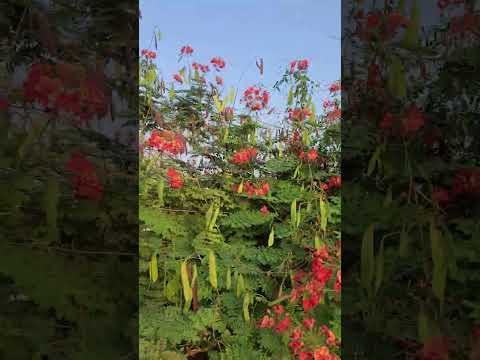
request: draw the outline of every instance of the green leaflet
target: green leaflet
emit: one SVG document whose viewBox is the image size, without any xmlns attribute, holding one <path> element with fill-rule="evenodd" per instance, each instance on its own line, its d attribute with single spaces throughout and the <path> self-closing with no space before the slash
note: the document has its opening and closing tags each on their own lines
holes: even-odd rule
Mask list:
<svg viewBox="0 0 480 360">
<path fill-rule="evenodd" d="M 169 92 L 169 100 L 172 101 L 173 101 L 173 100 L 175 97 L 175 92 L 174 85 L 172 82 Z"/>
<path fill-rule="evenodd" d="M 237 283 L 236 292 L 236 296 L 239 297 L 245 290 L 244 278 L 243 278 L 242 274 L 238 274 Z"/>
<path fill-rule="evenodd" d="M 250 302 L 250 296 L 248 292 L 246 292 L 244 296 L 243 303 L 243 313 L 245 321 L 249 322 L 250 320 L 249 308 Z"/>
<path fill-rule="evenodd" d="M 368 227 L 364 233 L 362 242 L 361 253 L 361 282 L 364 289 L 370 293 L 373 284 L 372 283 L 374 275 L 374 226 L 373 224 Z"/>
<path fill-rule="evenodd" d="M 216 224 L 217 219 L 220 211 L 220 207 L 219 206 L 215 206 L 215 207 L 211 221 L 209 225 L 209 226 L 208 230 L 211 231 L 213 230 Z"/>
<path fill-rule="evenodd" d="M 320 249 L 322 244 L 321 243 L 320 237 L 318 233 L 315 233 L 314 243 L 315 247 L 317 250 Z"/>
<path fill-rule="evenodd" d="M 380 247 L 379 252 L 376 258 L 376 264 L 375 283 L 375 294 L 377 293 L 380 288 L 383 281 L 384 269 L 384 241 L 383 238 Z"/>
<path fill-rule="evenodd" d="M 226 280 L 226 286 L 227 290 L 230 290 L 231 288 L 232 282 L 231 273 L 231 269 L 229 268 L 227 269 Z"/>
<path fill-rule="evenodd" d="M 296 223 L 297 217 L 297 201 L 295 200 L 293 200 L 291 204 L 291 213 L 290 211 L 291 224 L 294 228 Z"/>
<path fill-rule="evenodd" d="M 418 337 L 420 341 L 420 343 L 424 343 L 430 336 L 429 325 L 429 318 L 422 305 L 417 318 L 417 329 Z"/>
<path fill-rule="evenodd" d="M 387 190 L 387 192 L 384 201 L 383 206 L 385 207 L 389 207 L 391 204 L 393 200 L 392 192 L 392 188 L 390 185 Z"/>
<path fill-rule="evenodd" d="M 274 242 L 274 228 L 272 227 L 269 235 L 268 242 L 268 247 L 269 247 L 273 246 Z"/>
<path fill-rule="evenodd" d="M 158 270 L 157 255 L 155 252 L 151 257 L 151 259 L 149 265 L 149 273 L 150 279 L 154 284 L 158 279 Z"/>
<path fill-rule="evenodd" d="M 56 177 L 52 176 L 47 180 L 47 187 L 45 197 L 45 208 L 46 220 L 48 231 L 48 239 L 53 242 L 57 241 L 59 237 L 59 234 L 57 225 L 58 213 L 57 209 L 60 195 L 59 183 Z"/>
<path fill-rule="evenodd" d="M 405 98 L 406 94 L 406 84 L 405 73 L 403 65 L 401 61 L 398 57 L 394 56 L 390 65 L 389 71 L 388 82 L 388 88 L 391 94 L 396 97 L 401 98 Z"/>
<path fill-rule="evenodd" d="M 410 240 L 409 236 L 407 231 L 403 228 L 400 234 L 399 249 L 399 256 L 403 258 L 407 257 L 408 256 L 408 252 Z"/>
<path fill-rule="evenodd" d="M 215 289 L 217 289 L 217 274 L 216 261 L 215 254 L 210 249 L 209 254 L 209 279 L 211 286 Z"/>
<path fill-rule="evenodd" d="M 297 229 L 300 225 L 301 221 L 301 204 L 300 204 L 297 214 L 296 223 L 296 224 Z"/>
<path fill-rule="evenodd" d="M 377 164 L 379 165 L 380 160 L 380 156 L 381 148 L 382 147 L 378 146 L 369 161 L 367 171 L 367 176 L 370 176 L 376 168 Z"/>
<path fill-rule="evenodd" d="M 320 227 L 322 231 L 326 231 L 328 221 L 328 217 L 327 210 L 326 202 L 322 197 L 320 200 L 320 217 L 321 215 L 320 223 Z"/>
<path fill-rule="evenodd" d="M 187 312 L 190 308 L 191 303 L 193 296 L 192 290 L 188 277 L 187 265 L 187 261 L 186 260 L 181 263 L 181 271 L 180 271 L 183 290 L 185 303 L 184 306 L 184 311 Z"/>
<path fill-rule="evenodd" d="M 292 105 L 293 101 L 293 87 L 291 87 L 288 94 L 288 104 L 289 106 Z"/>
<path fill-rule="evenodd" d="M 205 229 L 208 229 L 210 225 L 213 213 L 214 207 L 214 203 L 212 202 L 210 206 L 205 215 Z"/>
<path fill-rule="evenodd" d="M 405 32 L 405 34 L 401 44 L 404 47 L 408 49 L 414 49 L 418 47 L 420 43 L 419 44 L 420 15 L 420 11 L 416 0 L 413 2 L 412 11 L 410 17 L 409 23 Z"/>
<path fill-rule="evenodd" d="M 197 266 L 195 263 L 193 266 L 192 276 L 191 285 L 193 287 L 198 278 L 198 271 Z"/>
<path fill-rule="evenodd" d="M 165 183 L 163 179 L 160 179 L 157 185 L 157 194 L 159 201 L 159 205 L 163 207 L 164 205 L 164 193 Z"/>
</svg>

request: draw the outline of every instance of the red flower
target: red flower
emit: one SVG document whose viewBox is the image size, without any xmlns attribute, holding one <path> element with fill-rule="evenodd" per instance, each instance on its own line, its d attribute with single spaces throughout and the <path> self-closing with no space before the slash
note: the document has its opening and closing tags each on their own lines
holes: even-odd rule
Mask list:
<svg viewBox="0 0 480 360">
<path fill-rule="evenodd" d="M 175 74 L 173 77 L 175 81 L 176 81 L 181 84 L 183 83 L 183 79 L 182 78 L 179 74 Z"/>
<path fill-rule="evenodd" d="M 0 99 L 0 110 L 3 110 L 7 109 L 9 105 L 7 100 L 4 99 Z"/>
<path fill-rule="evenodd" d="M 402 126 L 403 134 L 406 135 L 410 133 L 414 133 L 418 131 L 423 126 L 425 122 L 425 118 L 423 113 L 416 105 L 412 105 L 408 110 L 402 122 Z"/>
<path fill-rule="evenodd" d="M 290 320 L 289 314 L 284 315 L 286 316 L 274 327 L 275 332 L 280 333 L 287 331 L 290 327 L 292 323 L 291 318 Z"/>
<path fill-rule="evenodd" d="M 223 86 L 224 82 L 223 78 L 219 76 L 216 76 L 215 78 L 217 85 L 222 86 Z"/>
<path fill-rule="evenodd" d="M 317 293 L 313 293 L 315 294 L 310 294 L 310 297 L 304 296 L 303 301 L 303 308 L 305 313 L 308 312 L 315 307 L 319 303 L 320 297 Z"/>
<path fill-rule="evenodd" d="M 222 58 L 218 57 L 214 57 L 211 61 L 211 62 L 217 70 L 222 69 L 225 67 L 225 62 Z"/>
<path fill-rule="evenodd" d="M 262 215 L 266 216 L 265 215 L 269 214 L 269 212 L 268 208 L 264 205 L 260 210 L 260 211 L 262 214 Z"/>
<path fill-rule="evenodd" d="M 258 111 L 264 109 L 268 105 L 270 96 L 268 92 L 259 88 L 254 86 L 249 86 L 244 92 L 242 100 L 250 110 L 254 111 Z"/>
<path fill-rule="evenodd" d="M 340 81 L 339 83 L 338 81 L 330 85 L 329 89 L 330 93 L 333 93 L 339 91 L 341 89 L 340 85 Z"/>
<path fill-rule="evenodd" d="M 284 309 L 285 310 L 283 305 L 279 304 L 278 305 L 274 305 L 272 308 L 273 312 L 277 315 L 280 315 L 284 313 Z"/>
<path fill-rule="evenodd" d="M 298 359 L 301 360 L 309 360 L 313 359 L 313 355 L 312 352 L 300 352 L 298 355 Z"/>
<path fill-rule="evenodd" d="M 452 186 L 452 190 L 453 194 L 457 195 L 464 194 L 480 193 L 480 168 L 473 168 L 471 169 L 463 169 L 459 171 L 455 176 Z"/>
<path fill-rule="evenodd" d="M 329 185 L 326 183 L 322 183 L 321 185 L 320 183 L 320 188 L 325 192 L 327 192 L 329 189 Z"/>
<path fill-rule="evenodd" d="M 299 71 L 303 71 L 308 69 L 309 65 L 309 61 L 306 59 L 302 60 L 300 60 L 298 61 L 298 65 L 297 67 Z"/>
<path fill-rule="evenodd" d="M 142 52 L 142 56 L 144 56 L 149 59 L 155 59 L 156 57 L 156 53 L 154 51 L 146 50 L 148 49 L 143 49 Z"/>
<path fill-rule="evenodd" d="M 315 319 L 311 318 L 309 319 L 305 319 L 303 322 L 304 327 L 309 330 L 313 329 L 313 328 L 315 325 Z"/>
<path fill-rule="evenodd" d="M 80 152 L 76 151 L 77 152 L 73 152 L 67 164 L 67 169 L 77 175 L 87 174 L 91 173 L 95 171 L 94 165 Z"/>
<path fill-rule="evenodd" d="M 289 343 L 290 350 L 291 348 L 292 353 L 297 354 L 304 345 L 305 344 L 301 341 L 297 340 L 294 340 Z"/>
<path fill-rule="evenodd" d="M 334 334 L 326 325 L 322 325 L 321 329 L 323 333 L 326 337 L 326 341 L 327 345 L 333 346 L 336 345 L 336 338 Z"/>
<path fill-rule="evenodd" d="M 307 152 L 307 157 L 308 161 L 315 161 L 318 157 L 318 151 L 316 149 L 312 149 Z"/>
<path fill-rule="evenodd" d="M 339 292 L 340 294 L 341 288 L 341 270 L 338 270 L 336 280 L 334 285 L 334 289 L 338 295 Z"/>
<path fill-rule="evenodd" d="M 439 337 L 434 337 L 429 340 L 425 343 L 420 351 L 420 358 L 426 360 L 448 360 L 449 358 L 448 354 L 449 350 L 448 341 L 446 337 L 442 336 L 437 336 Z"/>
<path fill-rule="evenodd" d="M 181 174 L 178 172 L 173 168 L 169 168 L 167 171 L 167 176 L 169 179 L 169 183 L 170 187 L 174 189 L 178 189 L 182 187 L 183 185 L 183 180 Z"/>
<path fill-rule="evenodd" d="M 101 199 L 103 192 L 103 187 L 95 172 L 95 167 L 82 153 L 77 151 L 72 154 L 66 168 L 74 174 L 72 181 L 75 197 L 96 201 Z"/>
<path fill-rule="evenodd" d="M 238 151 L 234 153 L 233 157 L 232 162 L 238 165 L 242 165 L 256 158 L 257 152 L 255 148 L 246 148 L 248 149 L 243 149 Z"/>
<path fill-rule="evenodd" d="M 312 113 L 310 109 L 306 108 L 298 108 L 296 109 L 288 109 L 289 116 L 289 120 L 298 121 L 303 121 L 308 117 L 312 115 Z"/>
<path fill-rule="evenodd" d="M 371 89 L 378 86 L 381 80 L 380 68 L 379 67 L 376 63 L 371 63 L 368 68 L 368 70 L 367 87 Z"/>
<path fill-rule="evenodd" d="M 435 187 L 433 188 L 431 196 L 433 201 L 439 204 L 444 204 L 449 202 L 450 198 L 450 196 L 448 190 L 444 188 L 440 187 Z"/>
<path fill-rule="evenodd" d="M 72 182 L 74 189 L 74 193 L 76 198 L 89 199 L 87 200 L 97 201 L 101 200 L 103 192 L 103 187 L 100 181 L 95 173 L 86 173 L 88 174 L 75 175 Z"/>
<path fill-rule="evenodd" d="M 328 184 L 329 188 L 340 188 L 341 186 L 341 177 L 339 176 L 330 176 Z"/>
<path fill-rule="evenodd" d="M 181 47 L 181 54 L 184 55 L 191 55 L 193 52 L 194 51 L 192 47 L 188 45 Z"/>
<path fill-rule="evenodd" d="M 301 329 L 297 327 L 297 328 L 294 329 L 291 336 L 290 335 L 291 339 L 295 340 L 299 340 L 303 337 Z"/>
<path fill-rule="evenodd" d="M 384 129 L 384 130 L 392 128 L 394 120 L 393 116 L 389 112 L 385 113 L 382 120 L 380 124 L 380 128 Z"/>
<path fill-rule="evenodd" d="M 267 315 L 265 315 L 260 322 L 258 326 L 260 328 L 271 328 L 273 327 L 275 323 L 274 319 Z"/>
<path fill-rule="evenodd" d="M 367 16 L 367 30 L 370 31 L 379 26 L 381 22 L 380 16 L 381 15 L 377 12 L 373 13 L 369 13 Z"/>
<path fill-rule="evenodd" d="M 186 145 L 185 140 L 182 135 L 169 131 L 165 130 L 161 131 L 154 129 L 151 134 L 149 139 L 147 140 L 147 144 L 151 147 L 158 150 L 162 152 L 168 152 L 174 155 L 181 153 L 185 151 Z"/>
<path fill-rule="evenodd" d="M 320 348 L 315 350 L 314 353 L 314 360 L 331 360 L 331 355 L 329 350 L 328 347 L 324 346 L 323 346 Z"/>
<path fill-rule="evenodd" d="M 295 68 L 297 68 L 298 71 L 304 71 L 308 69 L 309 65 L 309 61 L 306 59 L 302 60 L 295 60 L 291 62 L 290 63 L 290 73 L 294 73 L 295 72 Z"/>
</svg>

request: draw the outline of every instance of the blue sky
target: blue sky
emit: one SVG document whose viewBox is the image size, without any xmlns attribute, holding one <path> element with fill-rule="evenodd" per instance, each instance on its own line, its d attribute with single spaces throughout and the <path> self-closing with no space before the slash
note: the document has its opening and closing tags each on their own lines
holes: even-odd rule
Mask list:
<svg viewBox="0 0 480 360">
<path fill-rule="evenodd" d="M 227 87 L 234 86 L 241 90 L 250 85 L 261 82 L 269 88 L 280 78 L 289 62 L 294 59 L 308 58 L 311 63 L 310 72 L 312 78 L 327 85 L 340 77 L 340 31 L 340 1 L 335 0 L 171 0 L 140 0 L 140 7 L 142 15 L 140 22 L 140 49 L 150 46 L 155 25 L 162 32 L 162 39 L 158 45 L 156 62 L 167 80 L 181 67 L 177 62 L 179 50 L 183 45 L 190 45 L 195 49 L 194 61 L 207 64 L 213 56 L 219 56 L 226 60 L 227 65 L 223 73 Z M 265 69 L 262 80 L 255 64 L 255 58 L 263 58 Z M 283 96 L 273 94 L 272 102 L 275 106 L 282 107 L 284 101 Z M 320 94 L 316 100 L 319 104 L 323 98 Z"/>
</svg>

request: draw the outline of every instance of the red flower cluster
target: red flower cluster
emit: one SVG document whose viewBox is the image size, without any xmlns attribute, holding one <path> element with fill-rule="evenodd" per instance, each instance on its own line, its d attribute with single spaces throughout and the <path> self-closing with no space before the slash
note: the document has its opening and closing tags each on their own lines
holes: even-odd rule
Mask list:
<svg viewBox="0 0 480 360">
<path fill-rule="evenodd" d="M 270 95 L 267 91 L 254 86 L 250 86 L 244 92 L 242 101 L 246 104 L 247 108 L 253 111 L 258 111 L 263 109 L 267 106 L 269 101 Z"/>
<path fill-rule="evenodd" d="M 194 62 L 192 65 L 193 69 L 198 71 L 198 70 L 204 73 L 206 73 L 210 70 L 208 65 L 204 65 Z"/>
<path fill-rule="evenodd" d="M 303 121 L 308 117 L 312 115 L 312 111 L 310 109 L 306 108 L 297 108 L 295 109 L 288 109 L 289 116 L 288 114 L 288 116 L 289 120 L 294 121 Z"/>
<path fill-rule="evenodd" d="M 309 64 L 309 60 L 305 59 L 301 60 L 295 60 L 291 62 L 290 63 L 290 73 L 294 73 L 296 68 L 299 71 L 304 71 L 308 70 Z"/>
<path fill-rule="evenodd" d="M 337 294 L 339 294 L 341 290 L 341 270 L 338 270 L 337 273 L 336 280 L 334 286 L 334 290 L 335 290 Z"/>
<path fill-rule="evenodd" d="M 3 99 L 0 98 L 0 110 L 4 110 L 8 108 L 9 104 L 7 100 Z"/>
<path fill-rule="evenodd" d="M 421 128 L 422 128 L 425 123 L 425 118 L 423 113 L 416 105 L 412 105 L 407 111 L 407 112 L 402 120 L 402 131 L 404 135 L 409 135 L 407 134 L 415 133 Z"/>
<path fill-rule="evenodd" d="M 268 195 L 268 194 L 270 190 L 270 185 L 266 182 L 262 183 L 257 187 L 250 182 L 251 181 L 246 181 L 243 185 L 242 193 L 248 193 L 248 197 L 252 197 L 254 195 L 259 197 Z M 232 187 L 232 191 L 239 193 L 240 185 L 235 183 Z"/>
<path fill-rule="evenodd" d="M 423 111 L 414 104 L 413 103 L 401 117 L 401 126 L 400 131 L 402 136 L 407 136 L 415 133 L 423 127 L 426 121 Z M 390 113 L 386 112 L 383 117 L 379 125 L 382 130 L 386 131 L 391 130 L 395 122 L 394 116 Z"/>
<path fill-rule="evenodd" d="M 313 161 L 317 160 L 318 156 L 318 151 L 315 149 L 311 149 L 305 154 L 302 150 L 299 154 L 299 158 L 303 160 L 305 160 L 309 162 L 313 162 Z"/>
<path fill-rule="evenodd" d="M 337 104 L 334 104 L 333 109 L 326 113 L 326 122 L 329 124 L 333 123 L 340 119 L 342 113 L 340 107 L 339 108 Z"/>
<path fill-rule="evenodd" d="M 464 0 L 438 0 L 437 3 L 438 8 L 443 11 L 446 8 L 450 5 L 457 5 L 462 4 L 466 1 Z"/>
<path fill-rule="evenodd" d="M 216 76 L 215 79 L 217 85 L 222 86 L 223 86 L 224 82 L 223 78 L 220 76 Z"/>
<path fill-rule="evenodd" d="M 143 49 L 141 53 L 142 53 L 142 56 L 144 56 L 149 59 L 153 59 L 152 60 L 156 58 L 156 53 L 154 51 L 146 50 L 148 49 Z"/>
<path fill-rule="evenodd" d="M 356 18 L 359 23 L 357 29 L 356 35 L 365 40 L 370 40 L 375 35 L 381 36 L 382 40 L 386 40 L 394 36 L 400 28 L 405 27 L 409 24 L 409 19 L 404 16 L 398 11 L 393 11 L 387 14 L 385 14 L 379 11 L 370 12 L 365 16 L 362 10 L 356 14 Z"/>
<path fill-rule="evenodd" d="M 257 150 L 254 148 L 247 148 L 235 152 L 233 156 L 232 162 L 238 165 L 242 165 L 251 161 L 255 159 L 257 155 Z"/>
<path fill-rule="evenodd" d="M 463 169 L 457 172 L 452 185 L 452 193 L 455 195 L 472 194 L 476 194 L 480 193 L 480 168 L 472 168 L 468 169 Z"/>
<path fill-rule="evenodd" d="M 340 188 L 341 186 L 341 177 L 339 176 L 331 176 L 328 181 L 328 183 L 323 183 L 319 186 L 323 189 L 321 190 L 325 191 L 325 192 L 331 189 Z"/>
<path fill-rule="evenodd" d="M 93 164 L 80 152 L 75 152 L 71 154 L 70 159 L 67 164 L 67 169 L 74 174 L 72 181 L 72 185 L 74 189 L 74 194 L 76 198 L 97 201 L 101 200 L 103 193 L 103 187 L 98 178 Z"/>
<path fill-rule="evenodd" d="M 265 205 L 263 205 L 261 209 L 260 208 L 260 212 L 263 213 L 261 214 L 265 216 L 269 214 L 269 210 L 267 206 Z"/>
<path fill-rule="evenodd" d="M 182 77 L 178 74 L 174 74 L 173 76 L 174 80 L 181 84 L 183 83 L 183 81 Z"/>
<path fill-rule="evenodd" d="M 147 141 L 147 145 L 162 152 L 168 152 L 174 155 L 185 152 L 186 147 L 185 140 L 182 135 L 174 133 L 175 132 L 165 130 L 161 131 L 154 129 L 151 134 Z"/>
<path fill-rule="evenodd" d="M 336 82 L 330 85 L 329 89 L 330 93 L 334 93 L 339 91 L 341 90 L 341 86 L 339 81 Z"/>
<path fill-rule="evenodd" d="M 194 51 L 192 47 L 188 45 L 181 47 L 181 54 L 184 55 L 191 55 L 193 52 Z"/>
<path fill-rule="evenodd" d="M 464 15 L 452 18 L 449 25 L 449 29 L 450 33 L 454 34 L 467 33 L 477 33 L 478 29 L 480 25 L 480 15 L 478 14 L 468 13 Z"/>
<path fill-rule="evenodd" d="M 83 78 L 74 73 L 77 69 L 67 64 L 60 64 L 56 66 L 48 64 L 33 64 L 23 85 L 23 93 L 27 102 L 36 102 L 45 108 L 48 108 L 56 112 L 63 111 L 74 114 L 82 123 L 96 116 L 101 117 L 106 115 L 109 107 L 107 102 L 107 98 L 98 79 L 94 77 L 88 78 Z"/>
<path fill-rule="evenodd" d="M 323 105 L 323 109 L 327 110 L 326 117 L 326 122 L 331 124 L 332 123 L 340 119 L 341 115 L 341 110 L 337 102 L 332 101 L 327 99 L 328 100 L 324 100 Z"/>
<path fill-rule="evenodd" d="M 216 70 L 219 70 L 224 68 L 226 64 L 224 60 L 222 58 L 218 57 L 214 57 L 210 62 L 212 63 Z"/>
<path fill-rule="evenodd" d="M 287 313 L 283 316 L 285 310 L 283 305 L 273 305 L 272 309 L 274 313 L 274 317 L 272 318 L 270 309 L 266 310 L 268 314 L 264 316 L 257 326 L 260 328 L 269 328 L 273 329 L 277 333 L 282 333 L 290 329 L 291 325 L 292 325 L 292 321 L 289 314 Z"/>
<path fill-rule="evenodd" d="M 180 173 L 178 172 L 173 168 L 169 168 L 167 171 L 167 175 L 170 187 L 174 189 L 179 189 L 184 186 L 182 185 L 184 184 L 183 179 Z"/>
<path fill-rule="evenodd" d="M 457 172 L 454 177 L 451 188 L 450 190 L 444 187 L 436 186 L 433 187 L 431 195 L 432 201 L 441 206 L 447 206 L 455 197 L 465 195 L 480 194 L 480 168 L 470 168 L 468 169 L 463 169 Z"/>
</svg>

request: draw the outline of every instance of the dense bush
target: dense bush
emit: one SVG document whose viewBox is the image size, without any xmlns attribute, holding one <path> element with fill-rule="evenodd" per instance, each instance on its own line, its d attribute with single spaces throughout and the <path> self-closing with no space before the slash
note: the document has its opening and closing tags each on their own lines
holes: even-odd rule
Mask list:
<svg viewBox="0 0 480 360">
<path fill-rule="evenodd" d="M 438 1 L 439 10 L 430 5 L 430 14 L 421 14 L 421 2 L 388 1 L 376 7 L 352 5 L 347 24 L 353 24 L 348 42 L 352 47 L 352 53 L 343 59 L 346 71 L 342 83 L 345 95 L 342 164 L 344 178 L 342 226 L 344 241 L 343 255 L 345 275 L 344 298 L 358 301 L 344 303 L 344 326 L 345 354 L 363 353 L 369 359 L 373 351 L 379 359 L 389 358 L 393 352 L 400 358 L 445 359 L 478 359 L 478 336 L 474 328 L 479 320 L 479 278 L 476 270 L 480 258 L 478 243 L 479 148 L 476 97 L 478 93 L 478 28 L 479 20 L 478 7 L 470 1 Z M 430 17 L 439 21 L 421 30 L 422 21 Z"/>
<path fill-rule="evenodd" d="M 332 84 L 330 98 L 323 103 L 324 112 L 316 112 L 318 85 L 308 77 L 309 60 L 293 61 L 273 90 L 289 93 L 285 113 L 278 118 L 274 128 L 265 125 L 261 118 L 270 112 L 270 90 L 256 84 L 240 92 L 225 87 L 221 75 L 229 66 L 222 58 L 214 57 L 209 64 L 193 63 L 194 49 L 186 45 L 180 51 L 180 69 L 171 79 L 163 80 L 153 60 L 157 56 L 153 50 L 143 50 L 140 62 L 140 118 L 141 122 L 140 205 L 141 232 L 140 239 L 140 349 L 142 358 L 279 359 L 338 359 L 340 352 L 340 215 L 339 136 L 340 126 L 339 83 Z M 258 68 L 263 73 L 263 64 L 259 61 Z"/>
</svg>

